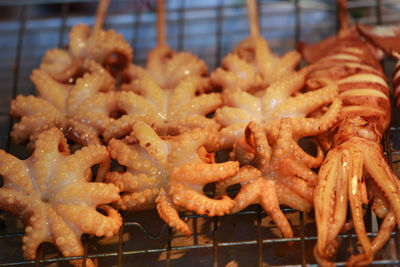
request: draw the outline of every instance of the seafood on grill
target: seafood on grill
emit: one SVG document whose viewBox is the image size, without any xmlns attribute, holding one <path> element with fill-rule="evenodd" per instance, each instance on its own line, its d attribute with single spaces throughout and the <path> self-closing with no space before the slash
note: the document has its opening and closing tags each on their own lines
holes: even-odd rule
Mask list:
<svg viewBox="0 0 400 267">
<path fill-rule="evenodd" d="M 157 85 L 163 89 L 169 89 L 174 88 L 187 77 L 192 76 L 205 77 L 208 73 L 208 68 L 204 61 L 203 61 L 193 54 L 188 52 L 175 52 L 167 45 L 165 25 L 165 0 L 157 0 L 157 46 L 152 49 L 148 55 L 145 68 L 132 64 L 127 67 L 122 76 L 122 82 L 128 84 L 135 80 L 144 78 L 153 80 Z"/>
<path fill-rule="evenodd" d="M 256 95 L 240 90 L 224 91 L 222 94 L 224 106 L 216 110 L 215 115 L 215 120 L 221 125 L 221 129 L 218 134 L 221 149 L 225 149 L 230 148 L 243 137 L 244 130 L 249 122 L 252 121 L 265 125 L 284 117 L 295 117 L 302 118 L 312 115 L 312 113 L 322 107 L 331 103 L 337 95 L 337 86 L 333 84 L 328 84 L 323 88 L 309 92 L 303 93 L 299 92 L 304 88 L 305 83 L 305 79 L 310 69 L 304 68 L 299 71 L 289 75 L 272 83 L 269 87 L 265 88 Z M 326 126 L 331 125 L 336 121 L 337 114 L 340 108 L 340 101 L 335 101 L 335 104 L 330 106 L 327 112 L 319 118 L 319 124 L 314 124 L 318 127 L 321 123 Z"/>
<path fill-rule="evenodd" d="M 220 93 L 216 93 L 198 94 L 208 85 L 208 81 L 200 77 L 192 76 L 186 78 L 179 83 L 177 87 L 170 90 L 163 90 L 151 79 L 140 79 L 133 81 L 128 85 L 123 85 L 120 91 L 115 91 L 98 94 L 85 100 L 77 109 L 74 116 L 81 122 L 97 130 L 97 132 L 103 136 L 106 142 L 114 137 L 121 138 L 129 134 L 131 130 L 131 125 L 137 120 L 141 120 L 152 126 L 158 134 L 165 135 L 175 135 L 199 127 L 215 131 L 219 130 L 219 126 L 214 119 L 205 117 L 223 104 Z"/>
<path fill-rule="evenodd" d="M 115 79 L 105 71 L 87 73 L 76 80 L 75 84 L 66 84 L 56 81 L 46 72 L 40 69 L 37 69 L 32 72 L 31 78 L 40 96 L 27 95 L 29 96 L 19 95 L 12 100 L 10 112 L 13 117 L 21 120 L 14 124 L 11 136 L 15 142 L 20 144 L 30 140 L 29 146 L 32 147 L 38 135 L 45 130 L 55 127 L 61 129 L 68 139 L 83 145 L 92 144 L 101 144 L 97 132 L 92 128 L 74 118 L 74 114 L 83 101 L 92 97 L 102 91 L 115 90 Z M 91 61 L 87 63 L 91 66 Z"/>
<path fill-rule="evenodd" d="M 315 79 L 337 83 L 339 90 L 339 96 L 342 100 L 343 104 L 336 127 L 326 136 L 324 144 L 328 150 L 327 155 L 322 164 L 318 174 L 318 184 L 314 192 L 314 200 L 315 214 L 318 232 L 317 244 L 314 250 L 314 254 L 319 263 L 323 265 L 331 265 L 330 259 L 334 256 L 337 250 L 338 242 L 336 238 L 346 222 L 348 205 L 350 208 L 352 225 L 357 235 L 359 244 L 359 253 L 350 257 L 348 264 L 352 266 L 366 265 L 370 264 L 377 249 L 377 244 L 383 244 L 390 236 L 393 220 L 399 225 L 400 219 L 400 182 L 386 161 L 380 143 L 384 132 L 389 125 L 391 109 L 388 86 L 381 67 L 369 48 L 360 38 L 354 28 L 349 28 L 347 20 L 346 1 L 339 0 L 341 28 L 338 35 L 318 44 L 302 47 L 306 59 L 313 61 L 312 70 L 308 76 L 308 84 L 311 91 L 320 86 L 320 82 L 315 82 Z M 378 213 L 384 217 L 385 227 L 381 227 L 378 234 L 372 244 L 367 236 L 363 218 L 363 204 L 368 204 L 368 196 L 366 192 L 370 192 L 368 180 L 372 180 L 381 191 L 387 202 L 386 213 L 384 208 Z"/>
<path fill-rule="evenodd" d="M 205 184 L 218 181 L 236 174 L 239 169 L 239 163 L 232 161 L 221 163 L 215 163 L 213 153 L 217 148 L 217 140 L 215 132 L 198 128 L 192 130 L 176 136 L 159 136 L 152 127 L 139 120 L 132 125 L 132 133 L 122 140 L 111 139 L 109 143 L 109 149 L 112 158 L 116 159 L 120 164 L 126 167 L 126 172 L 115 171 L 107 173 L 105 180 L 118 186 L 122 193 L 121 200 L 117 202 L 118 207 L 124 210 L 139 210 L 151 208 L 157 206 L 160 217 L 172 227 L 186 235 L 190 235 L 190 230 L 188 226 L 179 216 L 178 211 L 180 207 L 201 214 L 206 214 L 210 216 L 227 214 L 233 205 L 233 201 L 226 195 L 220 199 L 211 199 L 204 194 L 203 189 Z"/>
<path fill-rule="evenodd" d="M 22 240 L 22 246 L 24 257 L 31 260 L 35 259 L 38 246 L 44 242 L 53 243 L 65 257 L 83 256 L 84 250 L 81 240 L 81 234 L 91 234 L 109 237 L 117 233 L 122 224 L 122 218 L 115 209 L 107 205 L 120 199 L 118 187 L 112 184 L 91 182 L 92 176 L 91 166 L 109 161 L 110 156 L 105 146 L 97 145 L 88 145 L 71 155 L 67 142 L 60 130 L 53 128 L 39 134 L 33 154 L 27 160 L 20 160 L 2 150 L 0 152 L 0 173 L 4 180 L 4 185 L 0 189 L 0 208 L 17 216 L 21 219 L 25 227 L 25 234 Z M 82 266 L 82 260 L 78 259 L 70 261 L 77 266 Z M 89 258 L 86 262 L 86 266 L 95 266 Z"/>
<path fill-rule="evenodd" d="M 393 79 L 392 83 L 393 87 L 393 94 L 396 101 L 395 102 L 399 113 L 400 111 L 400 25 L 373 26 L 357 24 L 357 28 L 359 33 L 375 46 L 381 49 L 388 55 L 392 57 L 397 60 L 397 61 L 393 75 Z"/>
<path fill-rule="evenodd" d="M 100 0 L 97 9 L 95 22 L 92 30 L 88 24 L 78 24 L 72 27 L 69 36 L 69 40 L 68 49 L 61 49 L 57 48 L 46 51 L 44 56 L 40 65 L 40 69 L 46 72 L 56 81 L 64 83 L 74 83 L 75 79 L 82 76 L 86 72 L 100 71 L 104 68 L 109 72 L 115 75 L 130 64 L 133 58 L 133 51 L 128 42 L 124 39 L 122 35 L 111 29 L 106 31 L 102 29 L 105 17 L 109 4 L 109 0 Z"/>
<path fill-rule="evenodd" d="M 235 147 L 235 156 L 240 160 L 248 163 L 242 167 L 237 175 L 217 183 L 216 190 L 219 194 L 224 194 L 229 186 L 240 183 L 241 187 L 234 199 L 235 205 L 230 213 L 238 212 L 252 204 L 259 203 L 266 212 L 270 215 L 281 231 L 284 237 L 293 237 L 293 233 L 289 223 L 278 205 L 282 204 L 301 211 L 310 211 L 313 205 L 313 190 L 317 180 L 317 174 L 311 169 L 319 167 L 323 159 L 323 151 L 317 144 L 317 153 L 315 157 L 307 153 L 298 145 L 297 141 L 300 137 L 313 136 L 326 132 L 331 126 L 323 126 L 319 120 L 307 118 L 283 118 L 274 123 L 269 124 L 265 130 L 258 124 L 252 121 L 246 127 L 244 140 L 239 141 Z"/>
<path fill-rule="evenodd" d="M 249 15 L 250 36 L 243 40 L 235 47 L 234 51 L 223 58 L 221 67 L 216 69 L 210 76 L 212 84 L 225 90 L 231 90 L 239 88 L 244 91 L 255 92 L 266 87 L 276 81 L 294 72 L 301 59 L 301 55 L 295 50 L 288 52 L 281 57 L 274 54 L 270 49 L 268 43 L 259 33 L 258 19 L 256 7 L 256 1 L 252 0 L 248 0 L 247 3 Z"/>
<path fill-rule="evenodd" d="M 127 41 L 123 38 L 122 34 L 117 33 L 113 29 L 105 30 L 100 29 L 96 31 L 90 29 L 89 25 L 85 24 L 79 24 L 72 27 L 70 34 L 69 51 L 74 58 L 86 58 L 94 60 L 102 65 L 111 72 L 124 70 L 132 61 L 133 57 L 133 50 Z"/>
</svg>

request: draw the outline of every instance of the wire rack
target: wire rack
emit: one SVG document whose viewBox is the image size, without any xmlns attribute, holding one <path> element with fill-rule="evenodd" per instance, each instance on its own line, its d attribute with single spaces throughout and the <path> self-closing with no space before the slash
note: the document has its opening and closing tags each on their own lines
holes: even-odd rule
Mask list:
<svg viewBox="0 0 400 267">
<path fill-rule="evenodd" d="M 313 214 L 282 208 L 292 225 L 295 238 L 282 238 L 276 226 L 259 206 L 254 205 L 235 215 L 216 217 L 197 216 L 187 212 L 181 214 L 190 224 L 193 235 L 187 238 L 175 232 L 162 222 L 154 210 L 134 213 L 129 212 L 123 213 L 124 225 L 114 238 L 100 238 L 84 235 L 83 240 L 85 251 L 83 259 L 92 258 L 102 266 L 271 266 L 316 266 L 312 251 L 317 239 Z M 79 22 L 93 24 L 96 2 L 68 0 L 44 1 L 0 1 L 0 147 L 19 157 L 26 157 L 25 148 L 14 144 L 10 141 L 9 134 L 13 121 L 9 114 L 9 102 L 18 94 L 34 94 L 34 89 L 29 79 L 32 69 L 38 66 L 45 51 L 55 47 L 64 47 L 68 42 L 68 33 L 71 27 Z M 244 0 L 209 0 L 203 1 L 169 0 L 167 4 L 168 43 L 173 49 L 193 52 L 206 61 L 211 71 L 220 64 L 222 57 L 231 50 L 237 43 L 248 35 L 247 11 Z M 338 25 L 336 17 L 336 3 L 332 0 L 278 0 L 258 2 L 261 34 L 266 37 L 273 51 L 279 55 L 294 48 L 299 40 L 315 42 L 336 32 Z M 139 0 L 135 1 L 113 0 L 109 9 L 105 28 L 113 28 L 129 40 L 135 52 L 134 63 L 143 64 L 149 50 L 155 46 L 156 39 L 154 1 Z M 35 262 L 23 259 L 21 250 L 23 227 L 17 219 L 5 213 L 0 213 L 0 266 L 25 265 L 45 266 L 66 265 L 71 258 L 64 257 L 50 244 L 40 245 Z M 362 23 L 375 24 L 400 23 L 400 6 L 397 0 L 375 0 L 349 1 L 349 13 Z M 397 113 L 393 107 L 391 127 L 384 136 L 383 145 L 388 159 L 396 174 L 400 175 L 400 125 Z M 393 231 L 390 241 L 376 256 L 373 264 L 381 266 L 400 265 L 399 235 Z M 341 244 L 336 262 L 340 267 L 352 253 L 356 253 L 357 241 L 354 231 L 340 236 Z M 369 237 L 375 237 L 379 222 L 369 210 L 366 215 L 366 224 Z M 394 67 L 394 62 L 385 59 L 383 65 L 389 81 Z"/>
</svg>

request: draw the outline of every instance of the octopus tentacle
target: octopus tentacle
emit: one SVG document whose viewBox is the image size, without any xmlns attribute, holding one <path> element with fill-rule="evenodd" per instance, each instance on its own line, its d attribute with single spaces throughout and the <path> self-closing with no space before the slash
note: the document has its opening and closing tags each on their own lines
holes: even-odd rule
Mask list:
<svg viewBox="0 0 400 267">
<path fill-rule="evenodd" d="M 76 82 L 74 86 L 71 90 L 68 100 L 68 113 L 73 114 L 84 101 L 87 98 L 94 95 L 98 92 L 102 92 L 111 91 L 115 90 L 115 80 L 112 78 L 101 73 L 93 72 L 95 73 L 85 73 L 83 77 L 76 80 Z"/>
<path fill-rule="evenodd" d="M 59 204 L 77 204 L 84 199 L 89 207 L 96 207 L 101 204 L 113 202 L 118 200 L 120 198 L 118 196 L 119 190 L 116 186 L 103 184 L 105 183 L 90 182 L 88 183 L 82 184 L 79 190 L 72 184 L 64 186 L 57 191 L 54 195 L 54 203 Z"/>
<path fill-rule="evenodd" d="M 262 101 L 266 114 L 270 114 L 277 104 L 278 104 L 290 96 L 294 93 L 298 91 L 304 86 L 306 75 L 308 72 L 308 68 L 304 68 L 299 71 L 292 74 L 286 75 L 285 78 L 277 80 L 269 86 L 261 101 Z"/>
<path fill-rule="evenodd" d="M 177 207 L 173 202 L 170 196 L 166 193 L 164 189 L 161 189 L 161 191 L 157 198 L 156 202 L 158 203 L 157 205 L 157 209 L 158 213 L 163 220 L 168 223 L 169 226 L 181 232 L 186 236 L 190 236 L 191 232 L 188 226 L 179 216 L 177 209 Z"/>
<path fill-rule="evenodd" d="M 61 117 L 62 113 L 54 106 L 47 101 L 41 98 L 36 97 L 32 95 L 25 96 L 23 95 L 19 95 L 11 101 L 10 111 L 11 115 L 17 118 L 20 118 L 24 116 L 30 116 L 34 115 L 38 113 L 48 113 L 53 114 L 58 117 L 59 116 Z"/>
<path fill-rule="evenodd" d="M 251 121 L 252 117 L 247 111 L 239 109 L 226 106 L 223 106 L 223 107 L 216 110 L 215 115 L 216 120 L 220 123 L 223 128 L 222 131 L 229 132 L 229 128 L 235 127 L 239 127 L 238 124 L 244 125 L 245 126 L 240 128 L 245 128 L 247 124 L 242 122 L 245 121 Z"/>
<path fill-rule="evenodd" d="M 119 187 L 121 191 L 132 191 L 137 190 L 141 188 L 149 188 L 158 183 L 156 177 L 149 176 L 143 173 L 142 173 L 138 175 L 133 174 L 130 172 L 121 173 L 115 172 L 109 172 L 106 176 L 106 180 L 114 184 Z"/>
<path fill-rule="evenodd" d="M 330 84 L 325 87 L 315 91 L 310 91 L 306 93 L 298 95 L 294 97 L 287 100 L 287 107 L 286 105 L 276 109 L 273 114 L 279 114 L 279 116 L 283 116 L 281 114 L 288 117 L 292 115 L 297 116 L 301 115 L 305 116 L 315 110 L 322 106 L 331 102 L 334 97 L 338 94 L 337 87 L 335 84 Z M 276 115 L 270 115 L 274 117 Z"/>
<path fill-rule="evenodd" d="M 247 91 L 249 86 L 248 87 L 247 81 L 241 78 L 240 76 L 236 75 L 236 73 L 227 71 L 221 68 L 217 68 L 210 76 L 210 80 L 211 84 L 224 88 L 232 88 L 232 90 L 236 90 L 238 89 Z M 247 63 L 243 65 L 244 69 L 246 67 Z"/>
<path fill-rule="evenodd" d="M 298 143 L 293 141 L 292 132 L 293 132 L 292 127 L 291 119 L 287 118 L 281 119 L 281 124 L 279 132 L 278 137 L 274 146 L 274 150 L 273 155 L 277 160 L 274 161 L 273 164 L 275 168 L 280 168 L 281 174 L 286 175 L 295 175 L 301 178 L 306 180 L 312 184 L 316 183 L 317 176 L 309 167 L 297 158 L 293 157 L 292 150 L 293 145 Z M 285 168 L 285 166 L 290 166 L 290 168 Z M 296 156 L 296 154 L 293 155 Z"/>
<path fill-rule="evenodd" d="M 58 82 L 53 79 L 49 74 L 42 70 L 38 69 L 34 69 L 30 77 L 31 81 L 34 83 L 35 87 L 39 94 L 42 98 L 48 101 L 52 104 L 59 110 L 66 113 L 68 95 L 70 90 L 73 86 L 72 85 L 64 84 Z"/>
<path fill-rule="evenodd" d="M 69 52 L 62 49 L 56 48 L 52 49 L 46 51 L 45 55 L 43 56 L 42 61 L 39 68 L 43 70 L 49 74 L 52 78 L 59 82 L 66 82 L 77 73 L 83 60 L 79 59 L 75 60 Z"/>
<path fill-rule="evenodd" d="M 197 163 L 187 163 L 178 168 L 174 168 L 171 173 L 168 185 L 169 189 L 168 191 L 175 205 L 182 206 L 195 211 L 199 214 L 206 214 L 210 216 L 227 214 L 233 206 L 233 201 L 229 197 L 225 196 L 218 200 L 211 199 L 204 195 L 203 191 L 203 187 L 205 184 L 218 181 L 235 174 L 239 168 L 238 162 L 228 162 L 217 164 L 208 164 L 199 162 Z M 189 187 L 184 184 L 188 182 L 193 185 Z"/>
<path fill-rule="evenodd" d="M 295 192 L 300 196 L 311 203 L 312 203 L 313 197 L 313 187 L 310 186 L 308 182 L 307 182 L 302 179 L 298 179 L 298 177 L 292 176 L 280 176 L 279 180 L 278 181 L 286 187 L 289 188 Z"/>
<path fill-rule="evenodd" d="M 220 127 L 220 126 L 214 119 L 210 119 L 205 117 L 201 115 L 192 115 L 189 117 L 178 118 L 168 123 L 167 129 L 166 130 L 169 134 L 174 135 L 175 135 L 190 131 L 191 129 L 200 128 L 209 130 L 213 132 L 217 132 Z M 162 130 L 157 130 L 157 132 L 162 132 Z"/>
<path fill-rule="evenodd" d="M 280 62 L 278 63 L 278 67 L 276 68 L 278 71 L 278 76 L 282 76 L 286 73 L 293 72 L 293 71 L 299 63 L 301 59 L 301 54 L 294 50 L 286 53 L 280 58 Z"/>
<path fill-rule="evenodd" d="M 32 191 L 34 188 L 32 183 L 29 177 L 29 174 L 26 169 L 23 163 L 21 162 L 15 157 L 9 154 L 2 150 L 0 150 L 0 172 L 2 175 L 4 186 L 4 188 L 10 188 L 12 184 L 12 186 L 25 193 Z"/>
<path fill-rule="evenodd" d="M 236 196 L 235 197 L 234 201 L 234 205 L 231 211 L 231 213 L 236 213 L 244 209 L 251 204 L 255 204 L 259 202 L 260 202 L 261 192 L 264 188 L 263 177 L 257 178 L 259 179 L 254 179 L 254 177 L 252 177 L 253 179 L 251 183 L 243 183 L 240 190 Z"/>
<path fill-rule="evenodd" d="M 147 99 L 150 102 L 158 109 L 165 112 L 166 109 L 164 95 L 162 89 L 151 79 L 145 79 L 141 78 L 143 79 L 137 79 L 133 81 L 128 85 L 124 84 L 123 90 L 132 91 L 142 96 Z"/>
<path fill-rule="evenodd" d="M 62 117 L 56 115 L 48 117 L 47 114 L 40 113 L 30 116 L 23 116 L 19 122 L 14 124 L 11 135 L 14 141 L 19 144 L 23 144 L 27 140 L 36 138 L 38 134 L 53 127 L 61 128 L 63 124 L 62 121 Z"/>
<path fill-rule="evenodd" d="M 205 115 L 213 111 L 222 105 L 222 99 L 219 93 L 211 93 L 209 94 L 203 94 L 195 98 L 193 98 L 177 108 L 175 112 L 172 112 L 177 116 L 179 117 L 187 115 L 185 114 Z"/>
<path fill-rule="evenodd" d="M 91 207 L 84 206 L 80 205 L 62 204 L 54 204 L 54 210 L 59 214 L 61 214 L 61 216 L 67 223 L 79 226 L 78 231 L 99 236 L 103 236 L 110 237 L 117 233 L 119 229 L 118 225 L 122 225 L 122 219 L 118 212 L 113 209 L 109 209 L 104 206 L 100 206 L 100 209 L 103 209 L 107 215 L 103 215 L 95 210 Z"/>
<path fill-rule="evenodd" d="M 100 163 L 109 158 L 109 153 L 105 147 L 101 145 L 92 145 L 90 146 L 86 146 L 81 149 L 77 151 L 67 159 L 67 162 L 71 164 L 67 167 L 70 168 L 75 167 L 78 169 L 86 169 L 93 165 Z M 68 179 L 67 176 L 66 179 Z"/>
<path fill-rule="evenodd" d="M 316 168 L 320 166 L 324 158 L 324 152 L 321 146 L 313 139 L 309 140 L 316 145 L 317 153 L 315 157 L 311 155 L 306 152 L 300 147 L 298 143 L 292 141 L 292 147 L 291 145 L 293 155 L 297 158 L 302 160 L 303 163 L 310 168 Z"/>
<path fill-rule="evenodd" d="M 224 92 L 223 94 L 224 104 L 226 105 L 235 107 L 247 110 L 251 113 L 255 114 L 259 113 L 259 98 L 247 92 L 239 90 L 234 90 L 236 91 L 228 92 Z"/>
<path fill-rule="evenodd" d="M 140 190 L 142 191 L 127 193 L 123 193 L 120 200 L 116 202 L 116 207 L 118 207 L 118 209 L 124 210 L 128 210 L 137 211 L 153 209 L 155 207 L 156 199 L 159 194 L 159 189 L 157 188 L 152 189 L 148 188 L 144 189 Z"/>
<path fill-rule="evenodd" d="M 74 115 L 81 122 L 96 129 L 101 134 L 110 126 L 116 126 L 113 124 L 119 124 L 118 119 L 113 119 L 112 114 L 120 111 L 125 112 L 131 117 L 133 113 L 133 119 L 138 119 L 143 118 L 146 120 L 152 116 L 156 119 L 157 117 L 154 107 L 141 96 L 137 95 L 132 92 L 109 92 L 107 93 L 99 93 L 95 96 L 87 99 L 78 109 Z M 122 116 L 119 120 L 124 120 Z"/>
<path fill-rule="evenodd" d="M 243 137 L 244 129 L 245 129 L 247 124 L 245 123 L 242 123 L 238 124 L 233 124 L 227 127 L 223 128 L 219 130 L 218 135 L 219 144 L 221 149 L 226 149 L 230 148 L 239 140 Z"/>
<path fill-rule="evenodd" d="M 230 176 L 234 175 L 238 170 L 238 162 L 234 161 L 229 161 L 223 163 L 207 164 L 202 162 L 194 163 L 189 163 L 185 164 L 178 168 L 174 168 L 170 177 L 170 181 L 174 181 L 183 182 L 190 180 L 191 183 L 199 185 L 204 185 L 208 183 L 215 182 Z"/>
<path fill-rule="evenodd" d="M 278 226 L 282 233 L 284 237 L 289 238 L 293 237 L 293 233 L 289 223 L 286 217 L 280 209 L 275 187 L 275 181 L 271 180 L 265 180 L 264 178 L 263 183 L 264 183 L 263 190 L 266 194 L 262 194 L 260 204 L 266 212 L 270 215 L 273 220 Z"/>
<path fill-rule="evenodd" d="M 325 113 L 319 118 L 309 118 L 297 117 L 291 118 L 292 124 L 292 135 L 294 139 L 298 139 L 309 136 L 316 136 L 321 133 L 326 132 L 337 122 L 339 113 L 342 106 L 342 101 L 338 98 L 334 98 L 331 105 Z M 274 143 L 277 138 L 279 131 L 280 124 L 280 120 L 275 120 L 269 123 L 262 123 L 262 127 L 264 128 L 267 133 L 268 140 Z"/>
<path fill-rule="evenodd" d="M 258 169 L 248 165 L 245 166 L 240 168 L 238 173 L 235 175 L 231 177 L 229 177 L 216 183 L 216 189 L 215 187 L 216 193 L 217 195 L 221 195 L 225 193 L 226 189 L 230 186 L 236 184 L 245 184 L 250 181 L 256 177 L 260 177 L 262 172 L 258 170 Z M 235 200 L 235 206 L 237 205 Z M 234 213 L 233 210 L 232 213 Z M 236 201 L 239 202 L 241 201 Z"/>
<path fill-rule="evenodd" d="M 133 131 L 141 146 L 146 150 L 148 154 L 156 160 L 162 167 L 166 167 L 167 161 L 168 147 L 160 137 L 156 134 L 154 130 L 142 121 L 137 121 L 133 126 Z"/>
<path fill-rule="evenodd" d="M 312 192 L 313 188 L 308 186 L 308 189 L 303 193 L 297 185 L 290 187 L 286 181 L 282 177 L 278 180 L 276 180 L 275 188 L 278 200 L 280 204 L 285 205 L 292 208 L 297 210 L 306 212 L 311 210 L 313 206 L 311 201 L 307 199 Z M 300 181 L 297 178 L 296 181 Z"/>
<path fill-rule="evenodd" d="M 130 169 L 135 170 L 139 172 L 147 173 L 155 175 L 160 171 L 161 167 L 154 161 L 145 153 L 143 148 L 138 149 L 134 146 L 130 146 L 124 143 L 123 141 L 115 139 L 111 139 L 108 145 L 108 150 L 110 151 L 111 157 L 117 160 L 120 164 L 125 166 Z"/>
<path fill-rule="evenodd" d="M 270 163 L 271 148 L 266 137 L 263 130 L 259 126 L 259 125 L 254 122 L 250 122 L 246 128 L 245 133 L 245 138 L 248 144 L 252 144 L 252 147 L 256 147 L 255 148 L 254 164 L 263 172 L 267 171 Z"/>
<path fill-rule="evenodd" d="M 197 93 L 204 93 L 207 89 L 209 86 L 209 82 L 208 78 L 205 78 L 197 76 L 188 76 L 188 77 L 184 79 L 174 88 L 170 101 L 171 101 L 173 106 L 177 105 L 177 104 L 182 102 L 187 98 L 191 97 Z"/>
</svg>

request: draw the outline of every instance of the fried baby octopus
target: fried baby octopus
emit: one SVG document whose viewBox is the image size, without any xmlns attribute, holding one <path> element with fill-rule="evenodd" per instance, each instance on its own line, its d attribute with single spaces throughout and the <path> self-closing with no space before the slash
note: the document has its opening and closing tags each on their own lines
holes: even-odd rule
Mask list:
<svg viewBox="0 0 400 267">
<path fill-rule="evenodd" d="M 38 246 L 43 242 L 53 243 L 61 252 L 66 257 L 83 255 L 84 250 L 81 240 L 81 235 L 86 233 L 98 236 L 111 236 L 117 233 L 122 223 L 122 219 L 117 211 L 106 204 L 119 200 L 119 188 L 111 184 L 88 182 L 91 177 L 91 166 L 100 163 L 109 159 L 109 154 L 104 146 L 96 145 L 89 145 L 71 155 L 65 138 L 60 130 L 53 128 L 40 134 L 36 143 L 36 148 L 32 155 L 26 160 L 20 160 L 2 150 L 0 152 L 0 172 L 4 180 L 4 185 L 0 190 L 0 208 L 18 216 L 23 222 L 25 226 L 25 234 L 22 240 L 24 257 L 28 259 L 35 259 Z M 81 266 L 82 260 L 71 261 L 77 266 Z M 90 259 L 85 263 L 90 266 L 94 265 Z M 105 215 L 96 210 L 101 209 Z"/>
<path fill-rule="evenodd" d="M 79 24 L 72 27 L 69 37 L 69 50 L 56 48 L 47 51 L 43 57 L 40 69 L 46 72 L 56 81 L 66 83 L 73 83 L 75 79 L 83 75 L 83 73 L 97 71 L 102 71 L 103 67 L 112 73 L 117 69 L 123 70 L 133 59 L 133 52 L 128 42 L 124 39 L 122 35 L 117 33 L 113 30 L 106 31 L 99 29 L 95 32 L 91 31 L 90 26 L 83 24 Z"/>
<path fill-rule="evenodd" d="M 208 72 L 208 68 L 206 64 L 196 56 L 187 52 L 174 52 L 171 48 L 166 45 L 159 45 L 150 52 L 147 59 L 146 67 L 144 68 L 132 64 L 128 66 L 122 75 L 122 82 L 128 84 L 135 80 L 144 78 L 153 80 L 157 85 L 163 89 L 169 89 L 177 87 L 179 83 L 189 76 L 194 76 L 201 77 L 206 76 Z"/>
<path fill-rule="evenodd" d="M 74 115 L 77 109 L 85 99 L 92 97 L 101 91 L 115 90 L 115 80 L 105 71 L 97 71 L 90 73 L 86 73 L 82 78 L 78 78 L 75 84 L 64 84 L 53 79 L 49 74 L 44 71 L 39 69 L 33 71 L 31 78 L 34 83 L 39 94 L 38 97 L 31 95 L 28 96 L 18 95 L 16 99 L 12 100 L 10 112 L 14 118 L 20 119 L 20 121 L 14 124 L 11 136 L 16 143 L 23 143 L 30 139 L 30 145 L 31 147 L 39 134 L 45 130 L 55 127 L 62 130 L 69 140 L 76 142 L 82 145 L 93 144 L 101 144 L 98 138 L 98 134 L 94 129 L 75 118 Z M 97 63 L 87 61 L 90 66 Z"/>
<path fill-rule="evenodd" d="M 240 89 L 246 91 L 257 91 L 264 88 L 288 74 L 294 73 L 296 67 L 300 61 L 301 57 L 297 51 L 290 51 L 281 58 L 271 52 L 266 40 L 259 36 L 251 36 L 242 41 L 235 49 L 233 53 L 228 54 L 222 61 L 222 68 L 217 68 L 217 70 L 211 74 L 211 80 L 213 84 L 221 87 L 225 90 Z"/>
<path fill-rule="evenodd" d="M 123 38 L 122 34 L 116 33 L 113 29 L 105 30 L 99 29 L 95 31 L 90 29 L 89 25 L 83 24 L 78 24 L 73 27 L 69 35 L 70 39 L 69 46 L 69 51 L 74 58 L 84 58 L 91 59 L 101 64 L 110 72 L 120 71 L 126 68 L 133 60 L 133 51 L 128 42 Z"/>
<path fill-rule="evenodd" d="M 305 93 L 300 92 L 304 85 L 306 76 L 309 70 L 306 68 L 305 68 L 276 81 L 267 88 L 255 95 L 249 93 L 241 90 L 224 91 L 222 94 L 224 103 L 223 107 L 216 110 L 215 115 L 215 119 L 222 127 L 218 134 L 219 138 L 220 146 L 223 149 L 231 148 L 234 144 L 242 138 L 244 130 L 250 120 L 264 125 L 277 120 L 283 117 L 306 117 L 316 110 L 327 104 L 332 103 L 329 109 L 320 119 L 321 122 L 325 120 L 325 125 L 332 125 L 332 121 L 335 120 L 341 106 L 339 100 L 335 98 L 337 94 L 337 85 L 329 84 L 321 89 Z"/>
<path fill-rule="evenodd" d="M 244 140 L 238 143 L 236 147 L 236 156 L 242 159 L 243 150 L 251 154 L 249 164 L 242 167 L 237 175 L 217 183 L 216 189 L 218 194 L 223 194 L 229 186 L 240 183 L 241 187 L 239 192 L 234 199 L 235 205 L 230 213 L 238 212 L 250 205 L 259 203 L 278 226 L 285 237 L 293 237 L 293 232 L 287 219 L 279 208 L 280 203 L 301 211 L 311 211 L 313 200 L 313 188 L 316 183 L 317 175 L 310 169 L 319 167 L 323 159 L 323 151 L 318 147 L 317 157 L 310 156 L 297 143 L 299 136 L 311 136 L 321 133 L 323 127 L 316 131 L 317 127 L 311 127 L 304 118 L 298 119 L 282 118 L 279 123 L 264 131 L 256 122 L 250 122 L 246 128 Z"/>
<path fill-rule="evenodd" d="M 152 79 L 141 79 L 133 81 L 130 85 L 126 85 L 122 87 L 123 91 L 100 94 L 87 100 L 77 109 L 76 116 L 83 122 L 94 127 L 104 138 L 108 142 L 112 137 L 119 138 L 130 134 L 131 126 L 136 120 L 141 120 L 152 126 L 158 134 L 165 135 L 175 135 L 198 127 L 207 129 L 213 131 L 217 131 L 220 127 L 214 120 L 206 117 L 206 115 L 222 105 L 222 99 L 220 93 L 212 93 L 197 95 L 197 92 L 202 91 L 208 84 L 206 79 L 192 76 L 184 79 L 176 88 L 169 90 L 162 90 Z M 116 113 L 122 114 L 120 116 L 112 117 Z"/>
<path fill-rule="evenodd" d="M 227 214 L 233 205 L 233 201 L 225 196 L 220 199 L 211 199 L 204 194 L 203 185 L 224 179 L 235 174 L 239 170 L 238 162 L 215 163 L 212 154 L 208 151 L 215 151 L 217 147 L 216 135 L 212 132 L 198 128 L 177 136 L 159 137 L 152 128 L 141 121 L 137 121 L 133 126 L 132 134 L 123 141 L 115 139 L 110 140 L 109 145 L 111 156 L 117 160 L 121 165 L 126 166 L 126 171 L 122 173 L 118 172 L 111 172 L 106 176 L 106 180 L 115 184 L 122 190 L 121 200 L 117 204 L 122 210 L 138 210 L 150 208 L 156 204 L 160 217 L 172 227 L 186 235 L 190 235 L 190 230 L 186 223 L 179 217 L 178 211 L 179 207 L 194 211 L 199 214 L 206 214 L 210 216 Z"/>
</svg>

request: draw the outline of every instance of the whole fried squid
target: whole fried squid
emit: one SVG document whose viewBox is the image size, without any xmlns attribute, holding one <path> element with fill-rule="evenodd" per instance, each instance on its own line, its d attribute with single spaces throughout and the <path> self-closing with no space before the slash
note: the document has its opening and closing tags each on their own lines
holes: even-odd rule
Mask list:
<svg viewBox="0 0 400 267">
<path fill-rule="evenodd" d="M 348 225 L 352 225 L 357 235 L 360 249 L 357 254 L 351 256 L 348 260 L 347 265 L 352 266 L 363 266 L 371 263 L 375 253 L 386 243 L 396 223 L 400 223 L 400 182 L 387 163 L 380 143 L 384 132 L 390 124 L 391 109 L 389 88 L 381 67 L 375 55 L 368 45 L 361 39 L 355 28 L 348 28 L 346 0 L 339 0 L 339 17 L 341 24 L 341 28 L 338 34 L 313 45 L 300 45 L 299 47 L 305 59 L 311 63 L 311 71 L 307 79 L 308 90 L 314 90 L 332 82 L 338 85 L 339 95 L 343 103 L 337 125 L 325 136 L 321 137 L 322 143 L 328 151 L 327 155 L 318 173 L 318 184 L 314 192 L 315 213 L 318 233 L 318 240 L 314 250 L 314 255 L 319 264 L 323 266 L 333 266 L 332 258 L 337 252 L 338 242 L 337 238 L 340 232 Z M 385 217 L 376 238 L 371 241 L 367 236 L 364 221 L 364 205 L 377 202 L 374 196 L 384 198 L 384 208 L 380 208 L 379 216 Z M 350 207 L 351 216 L 346 215 L 348 207 Z M 375 190 L 381 194 L 370 194 Z M 373 181 L 374 187 L 370 186 Z"/>
</svg>

